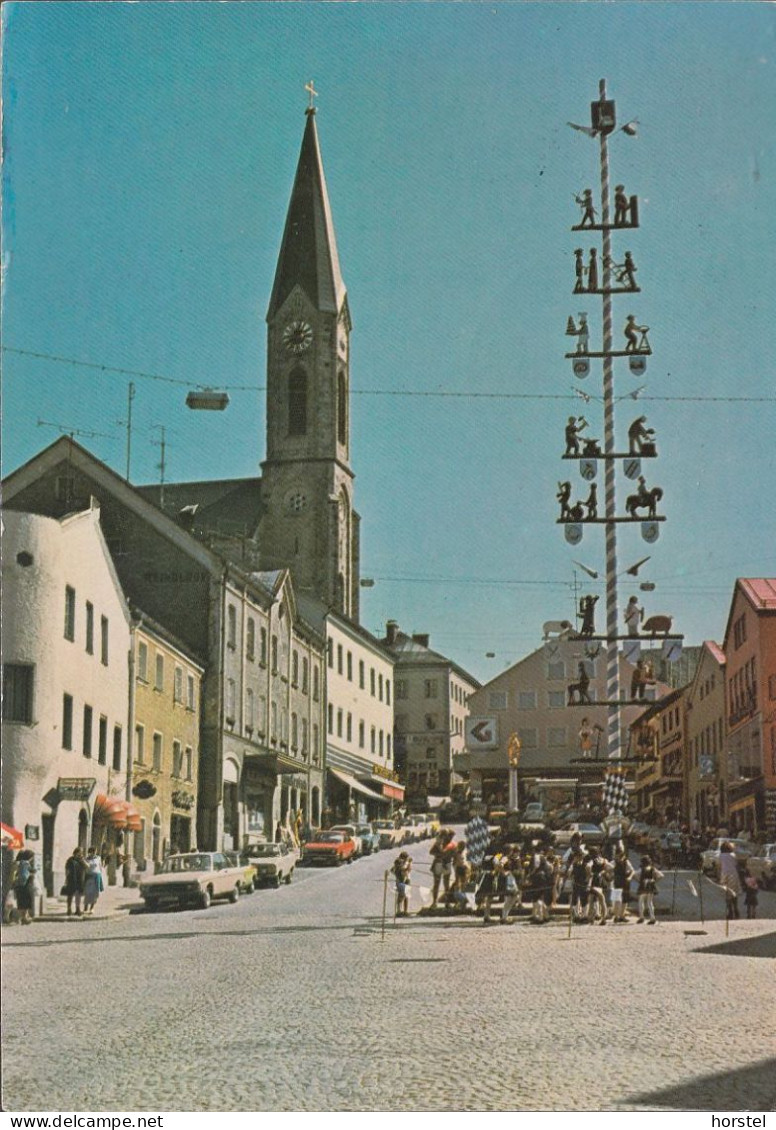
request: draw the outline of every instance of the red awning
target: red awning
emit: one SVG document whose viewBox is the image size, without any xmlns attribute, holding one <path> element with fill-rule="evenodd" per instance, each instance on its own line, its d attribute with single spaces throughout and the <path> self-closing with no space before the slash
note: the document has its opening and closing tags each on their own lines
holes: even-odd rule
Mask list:
<svg viewBox="0 0 776 1130">
<path fill-rule="evenodd" d="M 3 847 L 7 847 L 13 850 L 18 850 L 24 847 L 24 836 L 22 832 L 4 823 L 0 823 L 0 828 L 1 842 Z"/>
<path fill-rule="evenodd" d="M 142 830 L 143 826 L 141 814 L 132 804 L 127 803 L 125 815 L 126 821 L 126 830 L 136 832 Z"/>
<path fill-rule="evenodd" d="M 94 814 L 95 823 L 111 826 L 118 829 L 125 828 L 127 821 L 127 815 L 128 803 L 118 798 L 110 798 L 103 794 L 98 794 L 95 799 Z"/>
</svg>

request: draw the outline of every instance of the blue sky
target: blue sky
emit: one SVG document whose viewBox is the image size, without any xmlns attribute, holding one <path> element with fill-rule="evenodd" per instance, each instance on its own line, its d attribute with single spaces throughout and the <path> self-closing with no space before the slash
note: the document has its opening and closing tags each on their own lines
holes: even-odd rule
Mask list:
<svg viewBox="0 0 776 1130">
<path fill-rule="evenodd" d="M 639 137 L 616 134 L 609 144 L 613 177 L 640 197 L 641 229 L 615 245 L 633 252 L 643 293 L 614 307 L 617 333 L 629 312 L 650 325 L 653 353 L 644 382 L 616 368 L 618 397 L 645 383 L 644 399 L 618 403 L 618 433 L 641 412 L 657 432 L 660 457 L 646 472 L 665 491 L 661 538 L 647 548 L 635 527 L 619 527 L 621 568 L 649 553 L 647 612 L 669 612 L 690 643 L 722 636 L 735 576 L 776 575 L 776 387 L 773 359 L 776 14 L 773 6 L 756 3 L 223 3 L 4 3 L 4 346 L 173 378 L 182 385 L 136 377 L 132 480 L 158 479 L 160 425 L 166 427 L 168 480 L 253 475 L 264 455 L 265 311 L 304 125 L 305 83 L 312 77 L 320 93 L 317 121 L 352 316 L 353 461 L 362 527 L 362 573 L 376 581 L 363 595 L 363 624 L 374 631 L 393 617 L 485 680 L 538 645 L 543 620 L 574 615 L 574 558 L 600 570 L 604 560 L 602 526 L 572 551 L 555 522 L 557 481 L 570 476 L 561 460 L 565 417 L 581 409 L 601 436 L 601 407 L 574 398 L 564 325 L 583 306 L 573 294 L 574 194 L 598 181 L 598 143 L 568 128 L 567 121 L 585 122 L 603 76 L 621 121 L 639 119 Z M 3 355 L 3 473 L 56 439 L 58 427 L 90 433 L 79 440 L 123 474 L 128 376 L 6 351 Z M 186 410 L 186 383 L 236 387 L 224 415 Z M 598 332 L 600 299 L 587 299 L 593 336 Z M 500 393 L 494 397 L 395 394 Z M 584 391 L 601 391 L 595 368 Z"/>
</svg>

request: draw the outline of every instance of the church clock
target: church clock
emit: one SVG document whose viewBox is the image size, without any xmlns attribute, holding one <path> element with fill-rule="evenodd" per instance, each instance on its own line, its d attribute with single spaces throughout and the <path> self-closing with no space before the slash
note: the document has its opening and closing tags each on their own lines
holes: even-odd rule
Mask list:
<svg viewBox="0 0 776 1130">
<path fill-rule="evenodd" d="M 312 327 L 304 320 L 298 319 L 289 323 L 284 329 L 282 338 L 284 346 L 288 352 L 298 355 L 306 351 L 311 345 L 313 338 Z"/>
</svg>

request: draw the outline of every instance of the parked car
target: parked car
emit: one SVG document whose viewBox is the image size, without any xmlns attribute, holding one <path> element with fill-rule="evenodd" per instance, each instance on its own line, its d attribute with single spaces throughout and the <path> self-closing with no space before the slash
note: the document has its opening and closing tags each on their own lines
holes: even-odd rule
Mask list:
<svg viewBox="0 0 776 1130">
<path fill-rule="evenodd" d="M 661 830 L 656 849 L 656 862 L 671 866 L 678 866 L 683 861 L 684 849 L 684 841 L 681 833 L 674 830 Z"/>
<path fill-rule="evenodd" d="M 332 826 L 329 830 L 343 833 L 348 836 L 354 841 L 355 847 L 355 856 L 357 857 L 363 854 L 363 846 L 355 824 L 340 824 Z"/>
<path fill-rule="evenodd" d="M 411 818 L 406 818 L 401 822 L 400 832 L 402 836 L 401 843 L 406 844 L 417 842 L 418 838 L 417 829 Z"/>
<path fill-rule="evenodd" d="M 757 848 L 755 853 L 748 858 L 747 865 L 747 871 L 756 879 L 763 888 L 776 888 L 776 843 L 767 843 Z"/>
<path fill-rule="evenodd" d="M 387 820 L 378 820 L 373 823 L 373 827 L 379 838 L 380 849 L 392 849 L 400 844 L 403 838 L 399 830 L 396 829 L 393 821 Z"/>
<path fill-rule="evenodd" d="M 532 802 L 527 804 L 521 814 L 521 818 L 524 823 L 544 823 L 546 816 L 543 804 L 536 802 Z"/>
<path fill-rule="evenodd" d="M 140 893 L 148 910 L 154 910 L 164 904 L 176 904 L 180 907 L 196 906 L 206 910 L 215 898 L 227 898 L 231 902 L 237 902 L 244 879 L 243 866 L 234 866 L 223 852 L 192 852 L 172 855 L 165 859 L 158 873 L 140 883 Z"/>
<path fill-rule="evenodd" d="M 356 856 L 356 849 L 355 842 L 352 837 L 343 832 L 332 829 L 318 834 L 314 839 L 306 844 L 305 848 L 304 863 L 309 865 L 322 864 L 338 866 L 345 862 L 351 863 Z"/>
<path fill-rule="evenodd" d="M 255 884 L 256 870 L 254 864 L 249 860 L 241 858 L 240 853 L 229 851 L 223 853 L 227 858 L 231 865 L 241 870 L 242 876 L 240 883 L 240 890 L 242 894 L 248 894 L 253 892 L 255 888 Z"/>
<path fill-rule="evenodd" d="M 281 843 L 264 843 L 252 845 L 243 852 L 243 859 L 250 861 L 255 870 L 254 885 L 256 889 L 264 885 L 280 886 L 282 882 L 291 883 L 295 868 L 299 864 L 300 853 L 297 848 L 282 841 Z"/>
<path fill-rule="evenodd" d="M 380 840 L 379 836 L 374 830 L 370 823 L 356 825 L 356 831 L 357 835 L 361 842 L 361 855 L 370 855 L 380 850 Z"/>
<path fill-rule="evenodd" d="M 642 821 L 634 821 L 631 825 L 628 834 L 628 845 L 637 849 L 643 849 L 646 845 L 646 839 L 651 827 Z"/>
<path fill-rule="evenodd" d="M 732 845 L 739 870 L 746 870 L 749 858 L 756 852 L 756 846 L 748 840 L 726 837 L 713 839 L 708 849 L 701 854 L 701 867 L 704 873 L 716 878 L 719 876 L 719 860 L 721 845 L 726 842 Z"/>
<path fill-rule="evenodd" d="M 432 838 L 436 836 L 439 832 L 441 827 L 440 821 L 437 815 L 432 813 L 427 813 L 426 818 L 429 830 L 429 837 Z"/>
<path fill-rule="evenodd" d="M 574 835 L 579 834 L 582 838 L 584 844 L 589 847 L 604 844 L 605 834 L 602 828 L 597 824 L 581 822 L 572 822 L 564 828 L 554 832 L 554 846 L 562 848 L 568 848 Z"/>
</svg>

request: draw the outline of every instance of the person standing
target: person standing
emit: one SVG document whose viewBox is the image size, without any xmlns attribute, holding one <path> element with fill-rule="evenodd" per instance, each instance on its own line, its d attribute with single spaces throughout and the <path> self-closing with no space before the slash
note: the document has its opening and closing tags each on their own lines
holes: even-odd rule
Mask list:
<svg viewBox="0 0 776 1130">
<path fill-rule="evenodd" d="M 575 918 L 580 922 L 587 922 L 586 911 L 589 900 L 591 873 L 591 864 L 584 854 L 581 847 L 576 847 L 574 851 L 570 863 L 570 868 L 572 884 L 571 904 Z"/>
<path fill-rule="evenodd" d="M 627 906 L 630 896 L 630 882 L 635 874 L 634 869 L 627 856 L 625 849 L 621 847 L 615 851 L 615 857 L 613 867 L 613 888 L 612 892 L 613 904 L 613 923 L 625 923 L 627 918 Z"/>
<path fill-rule="evenodd" d="M 22 849 L 17 855 L 11 877 L 20 923 L 26 925 L 31 923 L 33 909 L 35 885 L 35 870 L 34 853 L 29 849 Z"/>
<path fill-rule="evenodd" d="M 522 896 L 521 891 L 524 875 L 520 857 L 518 852 L 512 852 L 508 858 L 504 870 L 504 898 L 500 920 L 501 924 L 508 924 L 510 915 L 515 905 L 520 906 Z"/>
<path fill-rule="evenodd" d="M 458 912 L 464 912 L 467 908 L 467 889 L 472 870 L 466 858 L 466 846 L 464 842 L 459 842 L 455 849 L 453 864 L 453 881 L 451 889 L 451 898 L 454 904 L 454 909 Z"/>
<path fill-rule="evenodd" d="M 412 861 L 407 852 L 403 850 L 394 862 L 392 869 L 395 878 L 396 898 L 396 916 L 409 916 L 409 895 L 411 882 L 410 877 Z"/>
<path fill-rule="evenodd" d="M 502 894 L 504 883 L 504 873 L 502 857 L 497 855 L 492 858 L 488 867 L 488 860 L 484 861 L 482 874 L 476 896 L 477 902 L 483 904 L 483 925 L 487 926 L 492 923 L 491 911 L 493 900 Z"/>
<path fill-rule="evenodd" d="M 431 871 L 433 879 L 432 886 L 432 909 L 437 906 L 441 886 L 444 879 L 444 893 L 445 903 L 449 900 L 453 861 L 453 857 L 455 853 L 454 834 L 451 829 L 441 829 L 430 849 L 429 853 L 432 858 Z"/>
<path fill-rule="evenodd" d="M 740 915 L 738 900 L 741 893 L 741 886 L 736 857 L 731 843 L 726 841 L 721 844 L 719 861 L 720 875 L 720 882 L 725 892 L 726 902 L 726 916 L 728 920 L 733 918 L 738 919 Z"/>
<path fill-rule="evenodd" d="M 99 897 L 105 886 L 102 869 L 101 859 L 97 854 L 94 847 L 89 847 L 85 860 L 86 872 L 84 887 L 84 913 L 91 915 Z"/>
<path fill-rule="evenodd" d="M 600 847 L 594 851 L 590 866 L 590 891 L 587 912 L 589 923 L 594 924 L 598 915 L 600 915 L 600 925 L 605 925 L 607 918 L 607 909 L 605 891 L 609 866 Z"/>
<path fill-rule="evenodd" d="M 747 875 L 744 881 L 744 898 L 748 919 L 755 919 L 758 902 L 758 882 L 753 876 Z"/>
<path fill-rule="evenodd" d="M 639 911 L 638 923 L 643 923 L 647 917 L 650 925 L 656 924 L 654 900 L 657 889 L 657 881 L 663 878 L 663 874 L 653 865 L 649 855 L 643 855 L 641 859 L 641 865 L 638 883 Z"/>
<path fill-rule="evenodd" d="M 83 853 L 81 847 L 75 847 L 71 855 L 65 863 L 65 879 L 64 890 L 67 900 L 67 915 L 71 916 L 73 912 L 73 901 L 75 904 L 75 913 L 78 917 L 82 916 L 81 903 L 84 893 L 87 871 L 87 867 L 83 857 Z"/>
</svg>

